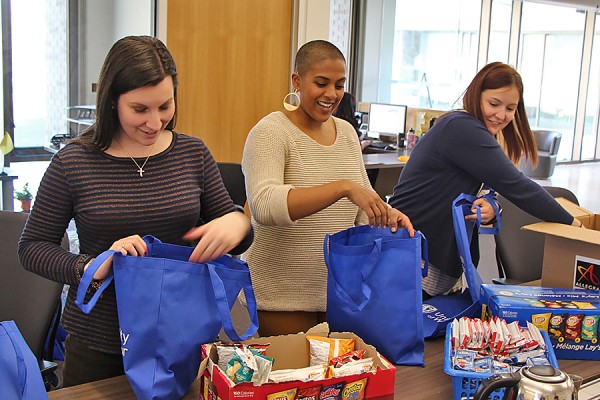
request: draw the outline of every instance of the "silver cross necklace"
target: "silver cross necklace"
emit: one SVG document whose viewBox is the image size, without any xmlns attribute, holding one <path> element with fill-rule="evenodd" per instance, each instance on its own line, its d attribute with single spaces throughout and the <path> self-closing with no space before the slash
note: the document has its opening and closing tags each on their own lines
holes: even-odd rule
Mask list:
<svg viewBox="0 0 600 400">
<path fill-rule="evenodd" d="M 117 142 L 123 150 L 135 164 L 138 168 L 137 172 L 138 172 L 140 177 L 143 177 L 144 169 L 143 169 L 148 161 L 150 156 L 151 156 L 154 148 L 158 140 L 155 141 L 150 151 L 143 164 L 140 166 L 137 162 L 127 151 L 121 144 L 117 139 Z"/>
</svg>

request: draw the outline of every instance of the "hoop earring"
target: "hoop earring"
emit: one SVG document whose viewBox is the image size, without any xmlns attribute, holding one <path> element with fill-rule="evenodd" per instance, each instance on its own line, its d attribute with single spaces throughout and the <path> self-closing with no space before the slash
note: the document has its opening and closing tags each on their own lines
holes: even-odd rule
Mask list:
<svg viewBox="0 0 600 400">
<path fill-rule="evenodd" d="M 298 91 L 299 90 L 295 89 L 294 92 L 289 93 L 284 97 L 283 101 L 283 105 L 285 109 L 289 111 L 293 111 L 297 110 L 301 102 L 300 98 L 298 94 L 297 95 Z M 290 98 L 295 95 L 296 101 L 296 105 L 286 102 L 289 96 Z"/>
</svg>

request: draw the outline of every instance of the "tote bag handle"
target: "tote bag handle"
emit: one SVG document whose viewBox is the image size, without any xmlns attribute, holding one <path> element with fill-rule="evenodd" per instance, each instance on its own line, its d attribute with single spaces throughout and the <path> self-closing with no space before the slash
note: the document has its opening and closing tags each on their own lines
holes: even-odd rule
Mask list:
<svg viewBox="0 0 600 400">
<path fill-rule="evenodd" d="M 381 256 L 382 237 L 375 239 L 373 248 L 367 259 L 361 269 L 361 281 L 362 279 L 361 289 L 363 297 L 359 304 L 351 298 L 339 283 L 334 279 L 333 274 L 328 274 L 328 279 L 332 279 L 337 296 L 345 302 L 353 312 L 362 311 L 371 299 L 371 288 L 365 283 Z M 414 233 L 421 238 L 422 246 L 422 257 L 425 261 L 422 270 L 422 277 L 427 276 L 428 270 L 428 250 L 427 241 L 421 232 L 417 231 Z M 331 265 L 330 256 L 329 245 L 331 234 L 326 234 L 324 242 L 324 257 L 327 265 Z"/>
<path fill-rule="evenodd" d="M 223 282 L 216 271 L 214 264 L 208 263 L 207 265 L 217 305 L 224 328 L 229 338 L 235 341 L 244 340 L 254 335 L 258 329 L 258 319 L 256 301 L 252 285 L 248 273 L 248 277 L 243 284 L 243 289 L 247 299 L 248 310 L 251 322 L 246 332 L 240 337 L 234 329 L 232 321 L 226 293 Z M 75 303 L 84 313 L 89 314 L 106 288 L 112 281 L 114 277 L 111 269 L 111 275 L 107 277 L 88 302 L 85 304 L 85 296 L 93 278 L 93 276 L 102 264 L 105 261 L 112 255 L 120 252 L 113 250 L 107 250 L 94 259 L 85 271 L 81 279 L 77 292 Z M 159 239 L 154 238 L 144 237 L 147 243 L 161 243 Z"/>
<path fill-rule="evenodd" d="M 479 288 L 483 282 L 479 274 L 475 269 L 471 258 L 470 249 L 470 241 L 467 235 L 466 222 L 464 217 L 471 214 L 470 207 L 475 207 L 477 216 L 475 224 L 481 233 L 486 234 L 498 234 L 501 224 L 501 217 L 497 206 L 494 199 L 494 193 L 490 192 L 484 196 L 491 205 L 495 212 L 497 223 L 495 227 L 491 228 L 481 227 L 481 208 L 472 204 L 478 198 L 472 195 L 464 194 L 459 195 L 453 202 L 452 207 L 455 235 L 457 244 L 464 268 L 465 275 L 469 288 L 472 300 L 476 303 L 479 299 Z"/>
<path fill-rule="evenodd" d="M 27 369 L 24 356 L 18 344 L 18 339 L 15 335 L 14 330 L 9 328 L 18 329 L 13 321 L 5 321 L 0 323 L 0 324 L 6 333 L 13 347 L 17 360 L 18 385 L 19 385 L 21 396 L 23 396 L 25 391 L 26 384 L 27 378 Z"/>
<path fill-rule="evenodd" d="M 114 279 L 112 268 L 109 276 L 105 279 L 101 285 L 95 292 L 89 301 L 85 304 L 85 295 L 93 279 L 94 275 L 101 265 L 111 256 L 119 252 L 115 250 L 106 250 L 93 260 L 83 274 L 78 287 L 75 303 L 84 313 L 89 314 L 106 288 Z"/>
<path fill-rule="evenodd" d="M 211 280 L 216 302 L 223 326 L 224 331 L 231 340 L 236 341 L 240 341 L 248 339 L 254 335 L 258 329 L 258 321 L 257 306 L 255 296 L 249 273 L 243 283 L 243 290 L 247 303 L 247 307 L 250 318 L 250 324 L 243 335 L 239 336 L 232 323 L 231 314 L 225 288 L 223 282 L 217 272 L 214 263 L 208 263 L 207 265 Z"/>
</svg>

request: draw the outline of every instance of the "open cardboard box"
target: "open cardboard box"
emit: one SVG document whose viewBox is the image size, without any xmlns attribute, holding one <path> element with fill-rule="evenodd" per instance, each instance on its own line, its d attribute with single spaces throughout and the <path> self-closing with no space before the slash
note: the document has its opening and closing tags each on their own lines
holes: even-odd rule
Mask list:
<svg viewBox="0 0 600 400">
<path fill-rule="evenodd" d="M 218 359 L 216 347 L 212 344 L 202 345 L 202 363 L 200 371 L 202 382 L 200 394 L 200 399 L 215 399 L 219 398 L 223 400 L 244 399 L 267 399 L 267 395 L 295 388 L 309 388 L 318 385 L 323 387 L 342 382 L 349 384 L 362 379 L 367 378 L 365 393 L 365 398 L 393 399 L 396 369 L 394 365 L 381 356 L 373 346 L 367 344 L 355 334 L 346 332 L 342 333 L 335 332 L 329 333 L 328 325 L 324 323 L 312 328 L 306 333 L 249 339 L 243 342 L 249 344 L 270 344 L 265 355 L 274 359 L 273 370 L 309 367 L 309 343 L 305 336 L 310 335 L 335 338 L 355 338 L 355 350 L 366 349 L 365 358 L 372 357 L 374 361 L 375 372 L 361 374 L 308 382 L 294 381 L 278 383 L 268 383 L 258 386 L 250 382 L 234 384 L 217 365 Z"/>
<path fill-rule="evenodd" d="M 584 225 L 587 229 L 555 223 L 544 222 L 523 226 L 522 229 L 538 232 L 545 234 L 544 256 L 542 269 L 541 286 L 547 287 L 566 288 L 599 289 L 597 280 L 600 276 L 600 270 L 593 272 L 593 267 L 600 264 L 600 227 L 600 214 L 596 214 L 563 198 L 556 198 L 558 202 Z M 588 263 L 580 261 L 587 258 Z"/>
</svg>

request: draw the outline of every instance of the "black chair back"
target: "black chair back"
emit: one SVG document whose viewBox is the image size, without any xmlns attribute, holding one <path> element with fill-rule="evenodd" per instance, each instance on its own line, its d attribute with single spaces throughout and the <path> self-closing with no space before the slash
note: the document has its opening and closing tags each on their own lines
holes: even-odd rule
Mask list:
<svg viewBox="0 0 600 400">
<path fill-rule="evenodd" d="M 502 227 L 499 234 L 495 236 L 497 265 L 498 263 L 499 278 L 492 281 L 498 284 L 516 284 L 541 279 L 545 236 L 535 232 L 521 230 L 522 226 L 540 222 L 541 220 L 523 211 L 503 196 L 499 195 L 498 200 L 502 207 Z M 562 197 L 574 203 L 579 204 L 577 197 L 569 189 L 558 187 L 544 187 L 554 198 Z"/>
<path fill-rule="evenodd" d="M 241 166 L 241 164 L 229 162 L 217 162 L 218 167 L 225 187 L 227 190 L 233 202 L 239 207 L 244 208 L 247 199 L 245 187 L 245 181 Z"/>
<path fill-rule="evenodd" d="M 63 283 L 55 282 L 23 269 L 18 259 L 17 250 L 18 243 L 28 217 L 28 213 L 5 211 L 0 211 L 0 250 L 2 277 L 0 281 L 0 320 L 14 320 L 26 342 L 38 360 L 47 389 L 49 389 L 48 379 L 52 380 L 54 385 L 56 378 L 44 373 L 47 369 L 49 374 L 56 368 L 56 364 L 43 362 L 43 360 L 51 361 L 44 353 L 45 340 L 49 337 L 53 344 L 58 322 L 55 317 L 60 310 Z"/>
</svg>

